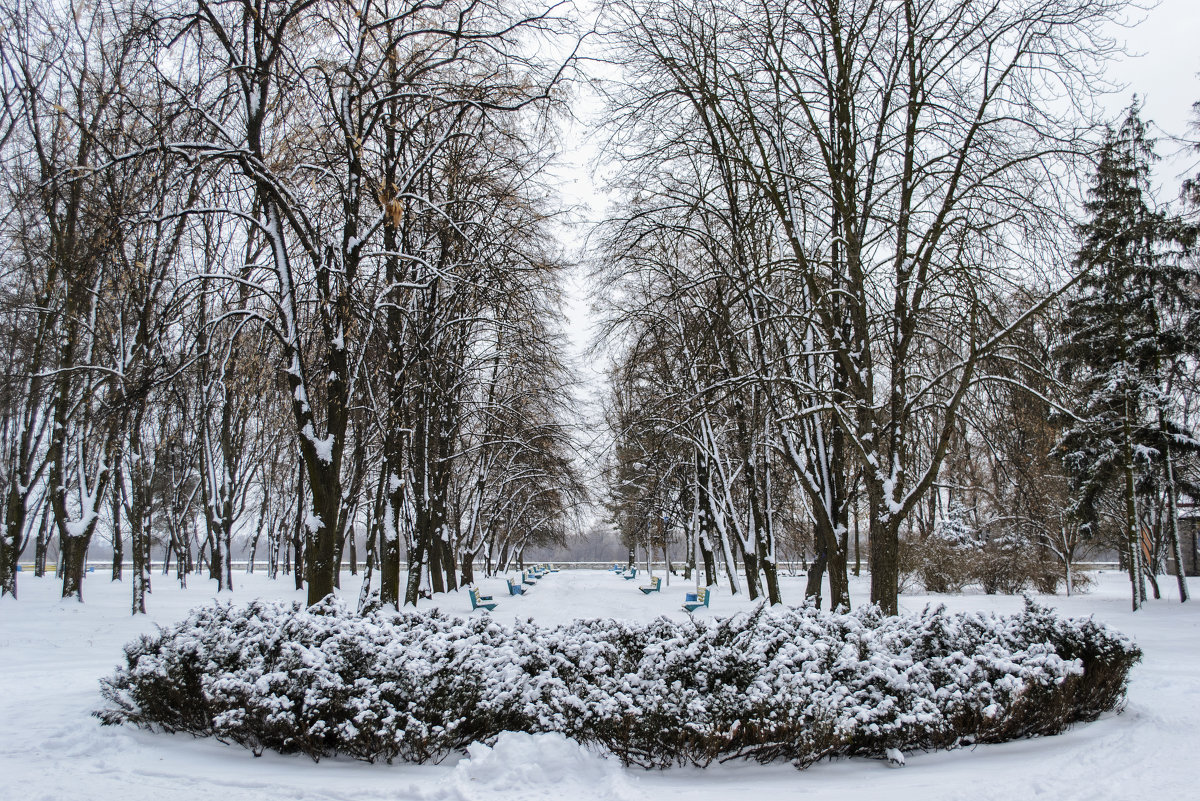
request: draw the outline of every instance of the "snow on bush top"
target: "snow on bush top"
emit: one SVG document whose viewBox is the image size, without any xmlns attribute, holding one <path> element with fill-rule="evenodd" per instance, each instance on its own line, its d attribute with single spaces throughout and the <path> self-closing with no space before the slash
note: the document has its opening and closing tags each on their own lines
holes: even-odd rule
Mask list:
<svg viewBox="0 0 1200 801">
<path fill-rule="evenodd" d="M 212 736 L 249 747 L 320 756 L 342 754 L 364 759 L 438 760 L 477 741 L 493 745 L 502 732 L 557 733 L 615 754 L 628 765 L 663 766 L 737 757 L 793 760 L 800 768 L 834 753 L 882 756 L 889 749 L 929 749 L 1055 733 L 1118 706 L 1139 651 L 1124 635 L 1091 620 L 1064 619 L 1031 602 L 1017 615 L 949 614 L 942 606 L 909 616 L 885 617 L 872 607 L 843 615 L 803 609 L 758 609 L 726 620 L 653 621 L 647 624 L 596 618 L 548 629 L 527 621 L 504 626 L 488 617 L 463 619 L 432 613 L 376 611 L 360 616 L 337 600 L 306 609 L 298 604 L 259 601 L 241 607 L 218 603 L 195 609 L 185 621 L 126 645 L 126 665 L 101 684 L 108 706 L 96 714 L 107 724 L 125 723 Z"/>
</svg>

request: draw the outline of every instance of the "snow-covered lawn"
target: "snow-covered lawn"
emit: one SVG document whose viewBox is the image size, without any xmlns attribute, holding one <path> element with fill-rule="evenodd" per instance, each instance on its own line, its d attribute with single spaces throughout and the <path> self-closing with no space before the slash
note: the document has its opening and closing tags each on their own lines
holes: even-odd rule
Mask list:
<svg viewBox="0 0 1200 801">
<path fill-rule="evenodd" d="M 1195 797 L 1194 761 L 1200 722 L 1200 602 L 1158 601 L 1135 614 L 1129 611 L 1127 578 L 1111 571 L 1097 576 L 1097 585 L 1088 595 L 1042 599 L 1069 615 L 1094 615 L 1133 636 L 1145 652 L 1144 662 L 1134 668 L 1126 710 L 1054 737 L 949 752 L 907 755 L 907 767 L 894 770 L 881 761 L 855 759 L 821 763 L 801 773 L 787 764 L 738 763 L 646 773 L 587 752 L 559 736 L 504 735 L 494 748 L 474 745 L 468 759 L 436 766 L 366 764 L 344 759 L 313 761 L 269 753 L 257 759 L 244 749 L 212 741 L 101 726 L 90 714 L 100 704 L 97 681 L 119 664 L 122 644 L 212 597 L 215 584 L 194 577 L 186 591 L 169 578 L 156 576 L 148 617 L 131 618 L 127 585 L 109 583 L 102 573 L 88 575 L 84 604 L 60 601 L 58 580 L 20 574 L 21 601 L 0 600 L 0 801 L 186 799 L 190 801 L 440 799 L 696 799 L 772 801 L 787 798 L 934 801 L 938 799 L 1128 799 L 1138 797 Z M 679 606 L 687 586 L 680 578 L 660 593 L 645 596 L 636 589 L 644 581 L 625 581 L 605 571 L 565 571 L 545 577 L 523 597 L 509 597 L 502 580 L 483 581 L 481 589 L 501 602 L 492 614 L 503 620 L 530 617 L 545 625 L 598 616 L 645 620 L 661 615 L 685 617 Z M 904 596 L 901 604 L 910 609 L 941 601 L 951 609 L 1019 611 L 1021 598 L 966 595 L 954 597 Z M 303 599 L 287 578 L 273 582 L 260 575 L 235 575 L 234 601 L 262 597 Z M 722 589 L 702 614 L 723 616 L 752 606 Z M 439 601 L 444 610 L 470 614 L 465 591 Z M 796 600 L 802 593 L 802 578 L 787 578 L 784 598 Z M 852 600 L 862 601 L 869 593 L 867 579 L 852 579 Z M 346 594 L 357 594 L 358 580 L 345 574 L 342 582 Z"/>
</svg>

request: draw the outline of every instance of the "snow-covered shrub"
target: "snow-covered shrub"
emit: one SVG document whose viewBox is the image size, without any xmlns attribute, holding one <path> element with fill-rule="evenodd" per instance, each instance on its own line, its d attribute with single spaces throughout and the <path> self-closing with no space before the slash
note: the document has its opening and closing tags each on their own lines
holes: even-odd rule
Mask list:
<svg viewBox="0 0 1200 801">
<path fill-rule="evenodd" d="M 914 616 L 884 617 L 874 607 L 839 615 L 810 608 L 757 610 L 724 620 L 652 621 L 587 620 L 547 629 L 528 621 L 504 626 L 487 617 L 461 619 L 434 613 L 372 611 L 361 616 L 335 600 L 310 609 L 281 602 L 259 602 L 239 607 L 219 603 L 195 610 L 181 623 L 126 645 L 126 664 L 103 682 L 101 720 L 217 737 L 252 748 L 366 759 L 436 760 L 478 741 L 493 743 L 502 731 L 557 732 L 586 744 L 599 744 L 630 765 L 700 764 L 726 758 L 791 759 L 800 768 L 831 754 L 883 756 L 887 749 L 930 749 L 1056 733 L 1078 720 L 1090 720 L 1119 704 L 1139 650 L 1118 632 L 1089 620 L 1066 620 L 1031 602 L 1017 615 L 950 614 L 936 607 Z"/>
<path fill-rule="evenodd" d="M 978 580 L 987 594 L 1018 594 L 1025 590 L 1031 583 L 1040 561 L 1028 540 L 1015 531 L 999 531 L 982 547 L 977 560 Z"/>
<path fill-rule="evenodd" d="M 932 534 L 924 541 L 916 545 L 916 555 L 920 582 L 928 592 L 947 593 L 958 593 L 967 585 L 976 581 L 980 572 L 980 561 L 983 542 L 979 532 L 971 520 L 969 511 L 956 502 L 951 502 L 943 518 L 939 520 Z"/>
</svg>

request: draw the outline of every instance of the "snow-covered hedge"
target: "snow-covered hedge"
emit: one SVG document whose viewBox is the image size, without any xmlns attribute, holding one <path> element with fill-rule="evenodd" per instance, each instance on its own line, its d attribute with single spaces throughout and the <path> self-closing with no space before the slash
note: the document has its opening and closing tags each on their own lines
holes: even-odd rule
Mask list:
<svg viewBox="0 0 1200 801">
<path fill-rule="evenodd" d="M 437 614 L 376 611 L 363 617 L 336 601 L 309 609 L 282 602 L 212 605 L 194 610 L 186 620 L 126 646 L 126 665 L 103 683 L 102 721 L 219 737 L 253 749 L 419 762 L 435 760 L 477 741 L 493 741 L 502 731 L 559 732 L 583 743 L 600 744 L 628 764 L 664 766 L 738 757 L 793 760 L 800 768 L 829 755 L 882 755 L 888 749 L 931 749 L 1057 733 L 1075 721 L 1090 720 L 1122 702 L 1128 672 L 1142 654 L 1124 635 L 1091 620 L 1064 619 L 1030 601 L 1018 615 L 951 614 L 937 607 L 912 616 L 886 617 L 870 608 L 843 615 L 810 609 L 760 609 L 722 621 L 659 619 L 647 624 L 598 619 L 550 629 L 528 622 L 503 625 L 486 616 L 464 619 Z"/>
</svg>

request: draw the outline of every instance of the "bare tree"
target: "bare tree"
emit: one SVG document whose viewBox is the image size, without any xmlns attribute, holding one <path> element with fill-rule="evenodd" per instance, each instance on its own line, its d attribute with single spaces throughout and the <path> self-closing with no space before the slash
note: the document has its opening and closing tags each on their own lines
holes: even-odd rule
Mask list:
<svg viewBox="0 0 1200 801">
<path fill-rule="evenodd" d="M 636 2 L 615 5 L 611 28 L 632 89 L 620 97 L 628 118 L 643 121 L 627 141 L 642 153 L 659 154 L 670 136 L 702 158 L 732 164 L 746 193 L 761 198 L 774 212 L 773 231 L 794 288 L 770 314 L 812 321 L 815 351 L 829 355 L 831 378 L 809 389 L 824 399 L 834 422 L 861 463 L 869 508 L 873 600 L 893 614 L 897 609 L 897 550 L 902 523 L 932 486 L 954 433 L 966 392 L 980 379 L 980 359 L 1002 343 L 1023 316 L 1002 327 L 990 315 L 979 288 L 1022 284 L 1035 280 L 1030 253 L 1058 240 L 1069 188 L 1052 176 L 1075 174 L 1072 160 L 1089 146 L 1079 137 L 1097 64 L 1113 50 L 1102 29 L 1124 4 L 1115 0 L 923 3 L 826 0 L 764 1 L 734 10 L 706 2 Z M 678 124 L 657 132 L 669 112 L 681 113 L 696 134 L 681 134 Z M 932 448 L 915 450 L 912 435 L 923 427 L 935 433 Z M 926 373 L 923 359 L 937 353 L 949 367 Z M 1066 268 L 1067 258 L 1050 256 L 1049 273 Z M 1047 298 L 1071 281 L 1051 278 Z M 1057 105 L 1042 102 L 1045 91 L 1063 98 Z"/>
</svg>

